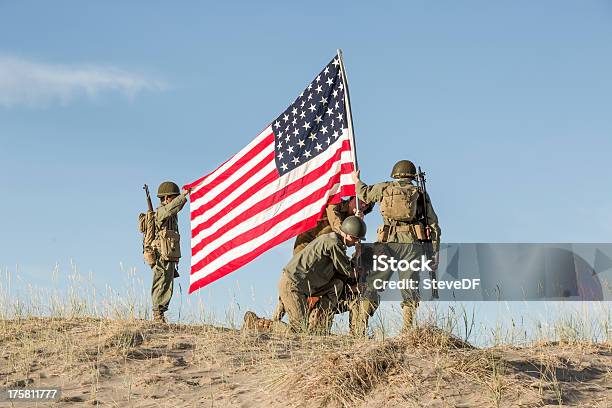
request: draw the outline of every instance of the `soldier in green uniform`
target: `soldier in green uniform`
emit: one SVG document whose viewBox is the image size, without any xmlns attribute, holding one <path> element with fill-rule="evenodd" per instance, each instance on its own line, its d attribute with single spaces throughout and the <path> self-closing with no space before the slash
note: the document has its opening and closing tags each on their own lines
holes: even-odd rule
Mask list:
<svg viewBox="0 0 612 408">
<path fill-rule="evenodd" d="M 431 245 L 435 261 L 439 250 L 441 232 L 437 216 L 432 206 L 430 198 L 426 196 L 424 201 L 427 206 L 427 219 L 422 222 L 419 218 L 419 214 L 423 214 L 423 210 L 418 190 L 414 183 L 417 174 L 415 165 L 411 161 L 401 160 L 395 164 L 392 170 L 391 177 L 396 180 L 376 184 L 369 186 L 360 180 L 358 171 L 353 173 L 353 178 L 356 184 L 357 196 L 366 203 L 380 203 L 381 214 L 383 219 L 383 224 L 377 229 L 377 241 L 383 243 L 390 243 L 389 247 L 393 247 L 393 243 L 408 244 L 412 245 L 397 245 L 401 259 L 412 260 L 420 257 L 426 253 L 426 245 Z M 358 300 L 358 312 L 354 314 L 357 321 L 351 323 L 361 334 L 365 334 L 368 319 L 374 312 L 378 306 L 378 292 L 368 287 L 364 296 Z M 410 329 L 420 300 L 418 290 L 407 290 L 402 291 L 403 332 Z M 399 271 L 400 280 L 408 279 L 419 280 L 418 272 Z M 425 238 L 425 226 L 430 228 L 431 242 L 422 242 Z"/>
<path fill-rule="evenodd" d="M 350 199 L 342 200 L 340 203 L 327 205 L 322 218 L 318 221 L 316 226 L 298 235 L 295 240 L 293 254 L 294 256 L 303 250 L 311 242 L 319 236 L 328 234 L 332 232 L 342 235 L 341 226 L 342 222 L 350 215 L 355 215 L 361 218 L 372 211 L 372 206 L 361 202 L 359 204 L 359 211 L 356 211 L 356 197 L 351 197 Z M 272 315 L 272 321 L 281 321 L 285 313 L 285 309 L 280 299 Z"/>
<path fill-rule="evenodd" d="M 181 193 L 178 185 L 172 182 L 166 181 L 159 186 L 157 196 L 160 200 L 160 205 L 155 212 L 155 240 L 153 244 L 155 252 L 155 263 L 152 267 L 153 277 L 151 294 L 152 298 L 154 321 L 165 322 L 164 314 L 167 310 L 173 293 L 173 279 L 178 276 L 178 262 L 180 258 L 180 237 L 178 231 L 178 213 L 186 203 L 186 197 L 189 193 L 188 189 Z"/>
<path fill-rule="evenodd" d="M 346 252 L 348 246 L 353 246 L 365 237 L 366 228 L 364 222 L 356 216 L 349 216 L 341 224 L 341 234 L 334 232 L 319 236 L 311 242 L 299 253 L 294 256 L 283 270 L 279 285 L 280 298 L 288 314 L 290 330 L 298 332 L 303 331 L 329 330 L 335 309 L 338 305 L 338 298 L 344 289 L 344 283 L 342 278 L 348 278 L 354 276 L 354 269 Z M 318 300 L 315 305 L 309 304 L 307 299 L 316 296 Z M 322 328 L 319 322 L 324 322 Z"/>
</svg>

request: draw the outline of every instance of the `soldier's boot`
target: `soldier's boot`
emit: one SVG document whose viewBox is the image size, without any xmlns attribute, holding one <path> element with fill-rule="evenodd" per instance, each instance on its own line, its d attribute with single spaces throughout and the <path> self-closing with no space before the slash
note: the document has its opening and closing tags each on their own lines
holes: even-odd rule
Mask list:
<svg viewBox="0 0 612 408">
<path fill-rule="evenodd" d="M 403 324 L 402 329 L 402 333 L 405 334 L 409 332 L 412 329 L 415 317 L 418 304 L 415 302 L 402 306 Z"/>
<path fill-rule="evenodd" d="M 370 301 L 366 300 L 361 300 L 354 303 L 351 307 L 349 311 L 349 326 L 351 335 L 358 337 L 364 337 L 367 335 L 368 323 L 370 315 L 372 314 L 374 309 L 374 305 Z"/>
<path fill-rule="evenodd" d="M 155 310 L 153 312 L 153 321 L 157 323 L 167 323 L 166 319 L 165 318 L 164 313 L 163 311 Z"/>
<path fill-rule="evenodd" d="M 283 318 L 285 314 L 285 309 L 283 304 L 280 300 L 280 297 L 272 315 L 272 321 L 281 321 Z"/>
<path fill-rule="evenodd" d="M 254 312 L 247 311 L 244 316 L 244 322 L 241 330 L 247 331 L 251 331 L 264 332 L 270 331 L 272 321 L 270 320 L 258 317 Z"/>
</svg>

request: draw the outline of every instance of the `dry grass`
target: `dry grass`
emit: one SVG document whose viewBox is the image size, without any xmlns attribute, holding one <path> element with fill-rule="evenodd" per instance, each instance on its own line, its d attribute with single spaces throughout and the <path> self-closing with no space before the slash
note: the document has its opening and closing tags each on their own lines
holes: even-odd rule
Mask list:
<svg viewBox="0 0 612 408">
<path fill-rule="evenodd" d="M 355 339 L 337 330 L 330 336 L 285 335 L 239 331 L 234 323 L 236 310 L 229 308 L 225 326 L 214 325 L 202 309 L 199 319 L 184 318 L 191 324 L 158 325 L 148 321 L 148 296 L 137 291 L 144 285 L 137 281 L 123 295 L 110 290 L 100 293 L 74 269 L 70 288 L 63 294 L 28 287 L 25 296 L 9 296 L 12 291 L 10 279 L 0 279 L 0 386 L 23 387 L 57 386 L 64 390 L 62 400 L 53 406 L 84 404 L 118 407 L 173 406 L 254 406 L 423 407 L 523 407 L 556 406 L 612 407 L 612 337 L 610 312 L 601 320 L 570 313 L 548 324 L 536 322 L 536 336 L 529 338 L 521 321 L 488 329 L 475 327 L 473 314 L 460 307 L 452 306 L 444 310 L 422 308 L 417 326 L 405 336 L 394 336 L 393 325 L 399 326 L 399 315 L 378 315 L 372 320 L 373 336 L 367 339 Z M 490 333 L 487 347 L 473 347 L 468 340 L 475 337 L 473 332 Z M 134 280 L 133 271 L 126 272 Z"/>
</svg>

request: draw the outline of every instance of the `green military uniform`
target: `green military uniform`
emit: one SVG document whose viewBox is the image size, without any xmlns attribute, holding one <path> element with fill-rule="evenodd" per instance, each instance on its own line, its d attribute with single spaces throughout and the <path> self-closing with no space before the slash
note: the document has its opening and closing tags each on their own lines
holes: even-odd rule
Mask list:
<svg viewBox="0 0 612 408">
<path fill-rule="evenodd" d="M 326 206 L 324 213 L 321 219 L 317 222 L 316 226 L 306 231 L 301 233 L 297 236 L 294 244 L 293 255 L 300 253 L 309 243 L 319 236 L 328 234 L 332 232 L 340 233 L 340 226 L 343 220 L 349 215 L 347 202 L 344 201 L 338 204 L 330 204 Z M 272 317 L 272 321 L 280 321 L 283 317 L 285 313 L 285 309 L 279 298 L 279 301 L 273 312 Z"/>
<path fill-rule="evenodd" d="M 167 311 L 173 292 L 173 279 L 178 275 L 177 271 L 178 261 L 174 261 L 162 260 L 159 251 L 159 245 L 157 242 L 156 247 L 156 262 L 152 267 L 153 273 L 153 277 L 151 294 L 152 298 L 153 310 L 155 317 L 163 320 L 163 313 Z M 185 205 L 187 201 L 185 195 L 179 194 L 171 201 L 165 205 L 161 205 L 156 209 L 155 216 L 156 236 L 159 237 L 159 233 L 164 230 L 174 231 L 178 233 L 178 213 Z"/>
<path fill-rule="evenodd" d="M 434 254 L 438 254 L 441 232 L 437 217 L 428 194 L 425 201 L 427 206 L 427 221 L 431 234 L 431 243 L 419 242 L 417 230 L 424 228 L 417 219 L 411 222 L 403 222 L 387 218 L 383 214 L 383 224 L 377 229 L 377 242 L 411 244 L 407 245 L 388 246 L 391 251 L 396 251 L 395 258 L 409 260 L 418 258 L 426 253 L 425 245 L 432 245 Z M 377 291 L 373 289 L 371 282 L 377 278 L 388 280 L 394 272 L 390 270 L 368 276 L 368 288 L 356 307 L 356 311 L 351 318 L 351 327 L 358 327 L 358 331 L 363 334 L 367 327 L 367 320 L 377 308 L 379 300 Z M 381 202 L 386 189 L 395 184 L 404 187 L 413 183 L 413 177 L 402 177 L 394 181 L 380 183 L 369 186 L 359 180 L 356 185 L 357 196 L 366 203 Z M 413 318 L 420 299 L 418 290 L 401 290 L 403 300 L 402 305 L 404 316 L 404 331 L 412 325 Z M 418 272 L 406 271 L 399 271 L 400 280 L 411 279 L 418 283 L 419 277 Z"/>
<path fill-rule="evenodd" d="M 354 215 L 354 203 L 350 200 L 342 200 L 340 203 L 327 205 L 322 219 L 318 221 L 316 226 L 298 235 L 294 244 L 293 256 L 302 251 L 309 243 L 319 236 L 328 234 L 334 232 L 338 234 L 342 233 L 340 229 L 343 221 L 349 216 Z M 283 317 L 285 313 L 285 309 L 280 299 L 272 315 L 272 321 L 280 321 Z M 361 208 L 362 212 L 368 213 L 372 210 L 370 205 L 367 209 Z"/>
<path fill-rule="evenodd" d="M 290 326 L 293 331 L 303 331 L 307 329 L 312 329 L 312 320 L 310 326 L 307 320 L 309 313 L 307 298 L 313 296 L 320 297 L 314 308 L 319 309 L 314 313 L 318 321 L 322 320 L 331 323 L 333 312 L 338 304 L 338 299 L 344 288 L 343 280 L 338 277 L 349 277 L 352 273 L 352 268 L 350 260 L 346 254 L 346 247 L 341 236 L 333 232 L 316 238 L 299 253 L 293 256 L 283 270 L 279 285 L 280 299 L 287 312 Z M 318 319 L 322 313 L 327 319 Z"/>
</svg>

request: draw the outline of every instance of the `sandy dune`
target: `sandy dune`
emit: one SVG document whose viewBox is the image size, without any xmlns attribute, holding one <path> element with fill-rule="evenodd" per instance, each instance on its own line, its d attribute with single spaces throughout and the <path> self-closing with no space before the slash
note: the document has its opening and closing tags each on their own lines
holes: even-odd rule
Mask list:
<svg viewBox="0 0 612 408">
<path fill-rule="evenodd" d="M 536 344 L 526 348 L 499 347 L 488 349 L 478 349 L 430 328 L 415 329 L 412 335 L 381 340 L 355 340 L 346 336 L 310 337 L 244 332 L 207 326 L 157 325 L 142 321 L 115 321 L 95 319 L 29 319 L 23 320 L 0 321 L 0 380 L 2 386 L 60 387 L 64 390 L 60 401 L 37 406 L 186 407 L 330 406 L 373 407 L 530 407 L 553 406 L 612 407 L 612 344 Z M 12 406 L 7 402 L 0 402 L 0 406 Z"/>
</svg>

